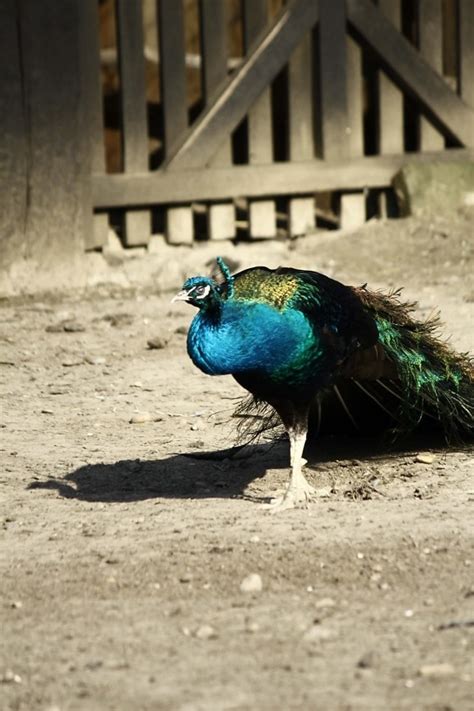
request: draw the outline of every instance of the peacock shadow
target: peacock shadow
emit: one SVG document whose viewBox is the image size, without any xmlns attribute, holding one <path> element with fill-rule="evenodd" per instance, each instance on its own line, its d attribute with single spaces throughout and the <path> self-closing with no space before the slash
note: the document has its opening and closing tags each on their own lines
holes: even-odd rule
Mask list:
<svg viewBox="0 0 474 711">
<path fill-rule="evenodd" d="M 119 502 L 136 501 L 154 498 L 194 499 L 201 498 L 244 498 L 253 500 L 266 497 L 245 493 L 249 484 L 265 475 L 269 469 L 288 470 L 288 443 L 281 440 L 270 444 L 248 445 L 209 452 L 199 451 L 183 453 L 156 460 L 121 460 L 114 463 L 95 463 L 82 466 L 60 477 L 50 477 L 45 480 L 30 482 L 28 489 L 52 489 L 65 498 L 96 502 Z M 392 458 L 424 448 L 439 447 L 439 439 L 429 438 L 410 440 L 389 447 L 384 443 L 368 439 L 343 438 L 326 436 L 321 438 L 315 443 L 309 442 L 305 453 L 310 467 L 317 469 L 318 465 L 345 460 L 369 461 Z M 262 484 L 262 490 L 268 490 L 268 484 Z"/>
</svg>

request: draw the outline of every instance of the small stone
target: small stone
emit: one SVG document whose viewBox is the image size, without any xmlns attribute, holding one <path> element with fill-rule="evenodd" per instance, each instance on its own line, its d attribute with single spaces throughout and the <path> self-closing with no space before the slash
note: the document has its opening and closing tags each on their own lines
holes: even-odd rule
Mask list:
<svg viewBox="0 0 474 711">
<path fill-rule="evenodd" d="M 212 626 L 204 624 L 198 627 L 195 633 L 196 638 L 205 640 L 210 639 L 216 638 L 217 634 L 215 630 Z"/>
<path fill-rule="evenodd" d="M 404 611 L 404 615 L 406 618 L 410 618 L 414 616 L 414 611 L 411 609 L 407 609 Z"/>
<path fill-rule="evenodd" d="M 259 631 L 260 627 L 260 625 L 254 621 L 246 620 L 245 625 L 245 631 L 249 633 L 255 633 Z"/>
<path fill-rule="evenodd" d="M 147 345 L 149 349 L 161 349 L 165 348 L 168 342 L 169 338 L 165 336 L 160 335 L 147 340 Z"/>
<path fill-rule="evenodd" d="M 11 604 L 11 608 L 16 609 L 20 609 L 23 607 L 23 603 L 20 601 L 13 601 Z"/>
<path fill-rule="evenodd" d="M 73 333 L 78 332 L 83 332 L 85 331 L 85 327 L 79 322 L 74 320 L 67 320 L 63 322 L 63 329 L 65 332 L 69 332 Z"/>
<path fill-rule="evenodd" d="M 106 358 L 101 356 L 85 356 L 84 360 L 89 364 L 92 365 L 102 365 L 106 364 Z"/>
<path fill-rule="evenodd" d="M 333 607 L 336 605 L 335 601 L 331 598 L 330 597 L 326 597 L 321 599 L 316 602 L 315 607 L 320 609 Z"/>
<path fill-rule="evenodd" d="M 11 670 L 7 669 L 4 674 L 0 677 L 0 683 L 8 684 L 10 683 L 14 683 L 18 684 L 22 683 L 22 677 Z"/>
<path fill-rule="evenodd" d="M 416 462 L 427 464 L 432 464 L 435 460 L 436 458 L 434 454 L 430 453 L 419 453 L 416 457 Z"/>
<path fill-rule="evenodd" d="M 240 585 L 240 590 L 244 593 L 248 593 L 261 592 L 263 588 L 262 580 L 260 575 L 254 573 L 245 577 L 242 581 Z"/>
<path fill-rule="evenodd" d="M 375 665 L 376 661 L 376 654 L 372 649 L 361 656 L 357 663 L 357 667 L 361 669 L 367 669 L 371 668 Z"/>
<path fill-rule="evenodd" d="M 314 642 L 318 643 L 324 641 L 328 640 L 334 637 L 335 633 L 332 629 L 325 625 L 318 624 L 314 624 L 305 632 L 303 637 L 304 641 L 313 643 Z"/>
<path fill-rule="evenodd" d="M 63 367 L 74 367 L 82 365 L 84 363 L 84 359 L 81 357 L 73 357 L 65 359 L 62 363 L 61 363 Z"/>
<path fill-rule="evenodd" d="M 188 329 L 188 327 L 183 325 L 180 326 L 179 326 L 175 329 L 175 333 L 178 334 L 183 335 L 187 335 Z"/>
<path fill-rule="evenodd" d="M 153 416 L 148 412 L 141 412 L 143 413 L 138 413 L 135 415 L 133 415 L 129 421 L 130 424 L 142 424 L 150 422 L 153 420 Z"/>
<path fill-rule="evenodd" d="M 438 663 L 436 664 L 430 664 L 421 666 L 418 672 L 420 676 L 433 678 L 450 676 L 454 674 L 455 670 L 452 664 L 448 663 Z"/>
<path fill-rule="evenodd" d="M 191 573 L 190 572 L 186 572 L 179 576 L 179 582 L 184 583 L 189 583 L 192 581 L 193 577 Z"/>
</svg>

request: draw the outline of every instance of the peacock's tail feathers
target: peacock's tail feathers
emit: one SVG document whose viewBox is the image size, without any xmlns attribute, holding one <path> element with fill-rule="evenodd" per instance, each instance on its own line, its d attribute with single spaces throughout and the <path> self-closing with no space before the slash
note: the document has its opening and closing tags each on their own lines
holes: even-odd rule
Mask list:
<svg viewBox="0 0 474 711">
<path fill-rule="evenodd" d="M 397 378 L 390 387 L 382 378 L 378 382 L 394 391 L 398 400 L 398 430 L 410 430 L 417 426 L 425 416 L 440 423 L 448 440 L 474 434 L 474 363 L 468 354 L 458 353 L 439 337 L 440 322 L 438 315 L 422 322 L 414 319 L 412 313 L 416 305 L 412 303 L 405 303 L 400 300 L 400 291 L 389 295 L 358 288 L 357 293 L 365 306 L 374 316 L 379 335 L 379 341 L 387 358 L 395 366 Z"/>
</svg>

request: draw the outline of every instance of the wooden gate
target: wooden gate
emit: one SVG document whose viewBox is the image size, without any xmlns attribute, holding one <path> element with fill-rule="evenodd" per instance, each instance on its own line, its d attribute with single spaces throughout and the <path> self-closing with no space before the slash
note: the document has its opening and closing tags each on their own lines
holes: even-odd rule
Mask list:
<svg viewBox="0 0 474 711">
<path fill-rule="evenodd" d="M 396 171 L 406 162 L 472 158 L 474 143 L 474 2 L 470 0 L 421 0 L 409 3 L 390 0 L 290 0 L 286 3 L 263 0 L 242 0 L 237 19 L 233 0 L 159 0 L 156 15 L 157 52 L 147 52 L 142 1 L 115 0 L 116 41 L 109 58 L 117 56 L 119 80 L 121 159 L 120 172 L 105 172 L 97 0 L 84 0 L 82 14 L 85 47 L 84 82 L 93 152 L 92 196 L 96 227 L 86 246 L 99 249 L 107 240 L 108 212 L 114 210 L 123 220 L 122 238 L 127 246 L 145 245 L 161 219 L 169 243 L 189 243 L 204 234 L 211 239 L 244 237 L 259 238 L 302 234 L 320 225 L 354 226 L 387 210 L 387 190 Z M 200 99 L 190 107 L 186 84 L 186 67 L 190 62 L 185 39 L 185 21 L 192 10 L 199 25 L 198 52 L 191 57 L 200 80 Z M 227 12 L 233 12 L 241 31 L 241 55 L 229 60 Z M 156 66 L 158 88 L 156 113 L 147 108 L 146 61 Z"/>
</svg>

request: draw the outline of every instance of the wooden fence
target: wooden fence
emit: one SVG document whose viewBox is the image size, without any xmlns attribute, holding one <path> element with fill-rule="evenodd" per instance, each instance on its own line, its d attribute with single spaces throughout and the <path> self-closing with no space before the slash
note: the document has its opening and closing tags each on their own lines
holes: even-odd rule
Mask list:
<svg viewBox="0 0 474 711">
<path fill-rule="evenodd" d="M 0 0 L 0 62 L 0 175 L 2 251 L 46 261 L 79 248 L 100 249 L 107 243 L 110 222 L 117 228 L 125 246 L 147 245 L 153 232 L 164 231 L 169 242 L 190 244 L 196 239 L 248 239 L 298 235 L 319 228 L 356 226 L 369 217 L 391 211 L 390 185 L 395 172 L 408 160 L 472 159 L 474 143 L 474 4 L 473 0 L 257 0 L 61 0 Z"/>
</svg>

